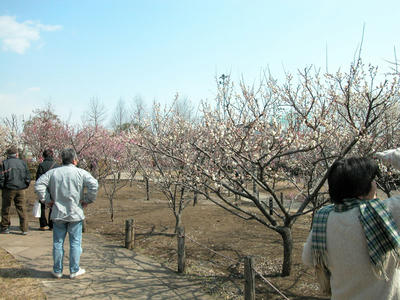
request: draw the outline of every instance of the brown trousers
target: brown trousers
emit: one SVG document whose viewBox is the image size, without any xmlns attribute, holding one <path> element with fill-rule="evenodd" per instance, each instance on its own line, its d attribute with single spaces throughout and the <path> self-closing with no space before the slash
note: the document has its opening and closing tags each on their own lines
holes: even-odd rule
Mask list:
<svg viewBox="0 0 400 300">
<path fill-rule="evenodd" d="M 21 231 L 26 232 L 28 231 L 28 223 L 26 211 L 25 190 L 18 190 L 2 189 L 2 203 L 1 218 L 2 216 L 1 223 L 1 229 L 3 230 L 10 226 L 10 221 L 9 212 L 11 207 L 11 203 L 13 200 L 19 217 L 20 223 L 20 227 Z"/>
</svg>

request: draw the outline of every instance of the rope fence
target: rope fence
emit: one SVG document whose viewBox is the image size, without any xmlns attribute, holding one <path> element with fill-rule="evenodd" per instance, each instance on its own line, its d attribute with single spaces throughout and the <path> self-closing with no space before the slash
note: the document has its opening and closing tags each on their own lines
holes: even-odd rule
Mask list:
<svg viewBox="0 0 400 300">
<path fill-rule="evenodd" d="M 282 293 L 273 283 L 262 275 L 260 271 L 253 267 L 254 261 L 253 257 L 245 257 L 241 260 L 237 260 L 222 254 L 204 245 L 196 240 L 185 232 L 183 227 L 178 227 L 177 234 L 176 232 L 178 251 L 178 273 L 184 273 L 186 265 L 185 264 L 186 257 L 185 250 L 185 240 L 186 238 L 193 243 L 210 252 L 228 261 L 237 266 L 244 263 L 245 293 L 245 300 L 255 300 L 255 273 L 268 285 L 282 297 L 282 299 L 289 300 L 289 298 Z M 146 228 L 136 225 L 133 219 L 127 219 L 125 225 L 125 248 L 129 249 L 133 249 L 134 245 L 134 239 L 135 229 L 140 228 L 144 230 Z"/>
<path fill-rule="evenodd" d="M 187 238 L 194 243 L 207 250 L 236 264 L 240 264 L 243 262 L 235 260 L 234 259 L 227 256 L 223 255 L 200 243 L 195 240 L 188 235 L 186 235 Z M 277 292 L 285 299 L 289 300 L 279 289 L 272 284 L 272 282 L 267 279 L 258 271 L 253 267 L 252 266 L 252 270 L 263 280 Z"/>
<path fill-rule="evenodd" d="M 268 280 L 263 276 L 260 272 L 253 268 L 253 269 L 260 277 L 262 279 L 268 284 L 277 292 L 285 299 L 288 300 L 290 299 L 286 296 L 277 288 Z"/>
<path fill-rule="evenodd" d="M 212 252 L 217 255 L 231 261 L 232 262 L 236 264 L 240 262 L 231 258 L 221 254 L 212 249 L 205 246 L 195 240 L 188 235 L 186 234 L 185 236 L 191 241 L 196 244 L 205 249 L 211 252 Z"/>
</svg>

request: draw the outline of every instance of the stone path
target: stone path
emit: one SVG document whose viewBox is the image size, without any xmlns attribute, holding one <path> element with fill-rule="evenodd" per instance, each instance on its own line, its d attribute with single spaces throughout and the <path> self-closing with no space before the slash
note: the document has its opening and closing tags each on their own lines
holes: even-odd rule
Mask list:
<svg viewBox="0 0 400 300">
<path fill-rule="evenodd" d="M 18 218 L 12 218 L 11 234 L 0 234 L 0 246 L 9 252 L 29 270 L 32 277 L 36 278 L 42 283 L 47 299 L 159 299 L 193 299 L 206 300 L 215 298 L 204 293 L 200 283 L 188 280 L 185 276 L 179 275 L 144 256 L 137 254 L 133 251 L 125 249 L 114 243 L 105 240 L 99 235 L 88 233 L 83 233 L 83 253 L 81 257 L 81 267 L 86 268 L 87 274 L 72 280 L 69 278 L 68 257 L 69 241 L 65 240 L 64 276 L 60 279 L 56 279 L 51 276 L 52 262 L 52 231 L 38 231 L 38 224 L 30 223 L 30 233 L 26 236 L 21 235 L 18 226 Z"/>
</svg>

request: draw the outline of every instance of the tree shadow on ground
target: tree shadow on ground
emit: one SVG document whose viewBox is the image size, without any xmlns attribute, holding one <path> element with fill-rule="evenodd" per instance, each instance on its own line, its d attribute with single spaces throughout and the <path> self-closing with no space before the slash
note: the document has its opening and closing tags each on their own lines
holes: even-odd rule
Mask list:
<svg viewBox="0 0 400 300">
<path fill-rule="evenodd" d="M 21 278 L 35 278 L 39 279 L 40 278 L 53 278 L 51 272 L 49 271 L 43 271 L 35 269 L 29 268 L 1 268 L 0 271 L 0 278 L 14 278 L 12 279 Z"/>
<path fill-rule="evenodd" d="M 159 236 L 172 237 L 176 237 L 176 235 L 175 233 L 171 233 L 165 232 L 170 229 L 168 227 L 164 227 L 161 231 L 157 232 L 155 230 L 155 225 L 152 225 L 148 232 L 138 233 L 140 232 L 135 232 L 135 240 L 138 240 L 147 238 L 153 236 Z"/>
</svg>

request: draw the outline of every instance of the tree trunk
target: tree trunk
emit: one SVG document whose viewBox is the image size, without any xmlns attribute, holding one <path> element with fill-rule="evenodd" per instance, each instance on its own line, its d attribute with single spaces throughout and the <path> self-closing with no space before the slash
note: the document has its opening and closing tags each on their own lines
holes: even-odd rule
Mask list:
<svg viewBox="0 0 400 300">
<path fill-rule="evenodd" d="M 181 274 L 185 272 L 186 263 L 185 246 L 185 235 L 184 228 L 182 227 L 177 227 L 176 231 L 177 235 L 178 249 L 178 273 L 182 273 Z"/>
<path fill-rule="evenodd" d="M 183 227 L 182 224 L 181 214 L 176 214 L 175 216 L 176 220 L 175 231 L 175 233 L 177 233 L 178 227 Z"/>
<path fill-rule="evenodd" d="M 146 200 L 149 201 L 150 199 L 150 193 L 149 184 L 149 180 L 147 176 L 145 177 L 144 178 L 145 182 L 146 196 Z"/>
<path fill-rule="evenodd" d="M 289 276 L 291 271 L 292 261 L 293 240 L 292 235 L 291 228 L 289 227 L 283 227 L 277 232 L 281 235 L 283 242 L 283 249 L 284 253 L 283 258 L 282 271 L 281 275 L 282 277 Z"/>
<path fill-rule="evenodd" d="M 193 206 L 195 206 L 197 204 L 198 200 L 198 193 L 199 192 L 195 191 L 194 192 Z"/>
<path fill-rule="evenodd" d="M 110 203 L 110 207 L 111 219 L 112 223 L 114 220 L 114 214 L 113 199 L 111 198 L 109 199 Z"/>
<path fill-rule="evenodd" d="M 236 194 L 235 195 L 235 205 L 237 205 L 238 207 L 240 199 L 240 195 Z"/>
<path fill-rule="evenodd" d="M 254 179 L 253 181 L 253 194 L 255 198 L 256 196 L 257 200 L 259 200 L 259 193 L 256 181 Z"/>
</svg>

